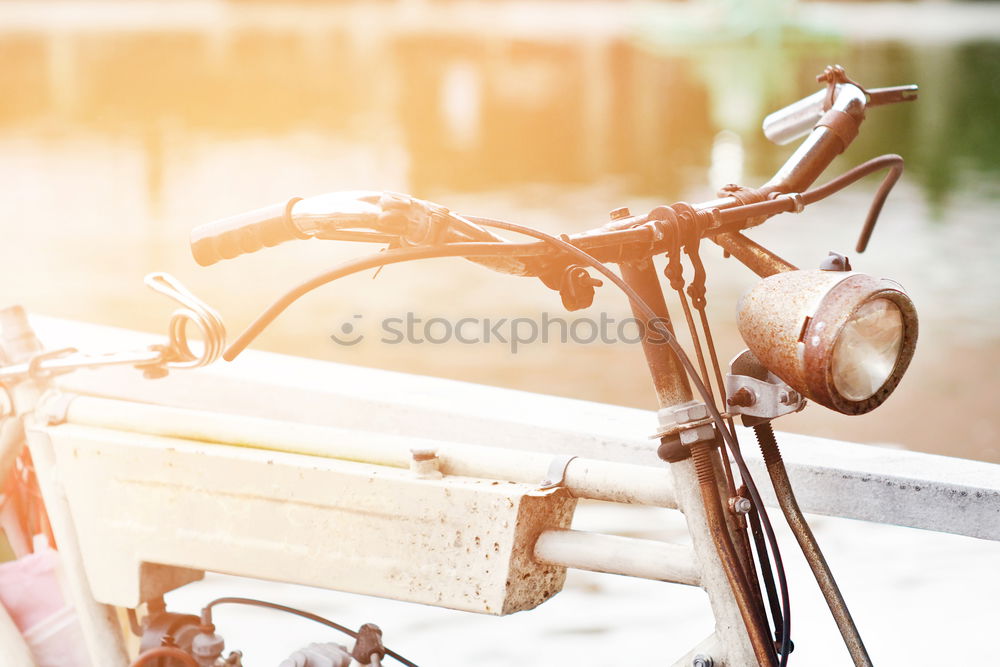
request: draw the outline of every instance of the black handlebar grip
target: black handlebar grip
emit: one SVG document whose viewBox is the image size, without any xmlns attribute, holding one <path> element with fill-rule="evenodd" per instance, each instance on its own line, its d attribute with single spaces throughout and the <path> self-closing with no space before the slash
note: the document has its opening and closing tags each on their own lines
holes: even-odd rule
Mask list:
<svg viewBox="0 0 1000 667">
<path fill-rule="evenodd" d="M 302 198 L 294 198 L 285 203 L 273 205 L 232 216 L 201 225 L 192 230 L 190 240 L 192 254 L 199 265 L 206 266 L 288 241 L 309 237 L 296 228 L 291 219 L 291 208 Z"/>
</svg>

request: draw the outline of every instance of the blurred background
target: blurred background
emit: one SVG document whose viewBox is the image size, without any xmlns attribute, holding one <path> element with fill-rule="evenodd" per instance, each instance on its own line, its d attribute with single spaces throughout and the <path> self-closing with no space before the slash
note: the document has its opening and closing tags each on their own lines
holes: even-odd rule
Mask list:
<svg viewBox="0 0 1000 667">
<path fill-rule="evenodd" d="M 923 320 L 916 358 L 901 387 L 882 409 L 864 417 L 844 417 L 815 406 L 781 421 L 778 428 L 847 440 L 895 444 L 926 451 L 1000 462 L 1000 420 L 989 396 L 1000 358 L 1000 233 L 1000 151 L 1000 4 L 989 2 L 794 2 L 787 0 L 656 2 L 385 1 L 372 3 L 185 0 L 173 2 L 59 2 L 0 2 L 0 208 L 3 212 L 0 299 L 40 313 L 151 331 L 163 331 L 172 305 L 142 287 L 142 276 L 155 269 L 172 273 L 221 312 L 233 336 L 284 289 L 369 248 L 323 242 L 289 244 L 208 268 L 197 267 L 188 250 L 188 232 L 200 223 L 293 197 L 347 189 L 391 189 L 438 201 L 460 212 L 499 217 L 561 233 L 596 227 L 619 205 L 642 211 L 658 204 L 709 199 L 724 182 L 760 185 L 792 150 L 768 144 L 759 129 L 763 115 L 819 89 L 814 76 L 835 61 L 867 87 L 919 83 L 919 102 L 871 110 L 860 137 L 821 180 L 882 152 L 900 153 L 908 163 L 865 256 L 854 257 L 853 246 L 878 178 L 869 179 L 797 216 L 780 216 L 749 234 L 800 267 L 813 267 L 832 249 L 851 255 L 856 269 L 897 279 L 909 289 Z M 383 345 L 373 336 L 350 348 L 329 340 L 344 322 L 368 324 L 411 311 L 418 317 L 564 317 L 558 296 L 538 282 L 498 275 L 461 260 L 437 260 L 350 278 L 313 293 L 292 307 L 256 345 L 261 349 L 647 408 L 655 403 L 639 346 L 538 343 L 512 354 L 506 344 Z M 742 348 L 734 327 L 735 300 L 757 279 L 706 242 L 710 310 L 721 357 L 728 360 Z M 585 316 L 627 317 L 627 303 L 606 287 Z"/>
</svg>

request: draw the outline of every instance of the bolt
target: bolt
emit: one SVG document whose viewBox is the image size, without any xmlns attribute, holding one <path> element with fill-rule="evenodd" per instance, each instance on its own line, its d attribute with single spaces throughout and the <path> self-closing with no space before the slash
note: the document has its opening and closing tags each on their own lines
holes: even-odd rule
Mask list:
<svg viewBox="0 0 1000 667">
<path fill-rule="evenodd" d="M 744 515 L 749 513 L 753 507 L 753 503 L 749 498 L 738 496 L 729 499 L 729 505 L 732 512 L 738 515 Z"/>
<path fill-rule="evenodd" d="M 418 479 L 442 479 L 442 474 L 439 468 L 440 462 L 437 455 L 437 450 L 433 448 L 412 448 L 411 455 L 410 469 Z"/>
<path fill-rule="evenodd" d="M 614 221 L 624 219 L 632 216 L 629 207 L 621 207 L 615 209 L 610 212 L 610 219 Z"/>
<path fill-rule="evenodd" d="M 799 398 L 797 392 L 793 391 L 789 391 L 783 392 L 779 395 L 779 402 L 784 405 L 791 405 L 797 402 Z"/>
<path fill-rule="evenodd" d="M 751 406 L 756 402 L 756 398 L 754 392 L 746 387 L 742 387 L 735 392 L 731 397 L 726 400 L 729 406 L 749 407 Z"/>
<path fill-rule="evenodd" d="M 692 663 L 692 667 L 714 667 L 714 661 L 712 657 L 704 654 L 698 654 L 693 658 Z"/>
</svg>

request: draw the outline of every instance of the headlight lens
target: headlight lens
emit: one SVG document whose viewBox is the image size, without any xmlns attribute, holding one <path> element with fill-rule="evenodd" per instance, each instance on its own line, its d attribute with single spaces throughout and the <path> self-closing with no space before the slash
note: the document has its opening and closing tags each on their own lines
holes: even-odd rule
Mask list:
<svg viewBox="0 0 1000 667">
<path fill-rule="evenodd" d="M 860 401 L 870 398 L 885 384 L 896 365 L 903 337 L 903 319 L 899 307 L 888 299 L 878 298 L 862 304 L 843 328 L 835 344 L 831 368 L 835 389 L 845 398 L 852 401 Z"/>
</svg>

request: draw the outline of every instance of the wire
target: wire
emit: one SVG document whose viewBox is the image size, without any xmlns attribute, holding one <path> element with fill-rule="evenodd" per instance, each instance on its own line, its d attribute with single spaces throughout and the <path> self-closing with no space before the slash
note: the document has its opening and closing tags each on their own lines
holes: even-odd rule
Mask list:
<svg viewBox="0 0 1000 667">
<path fill-rule="evenodd" d="M 541 254 L 539 244 L 469 242 L 439 246 L 390 249 L 386 251 L 346 262 L 299 285 L 284 294 L 255 319 L 226 350 L 222 357 L 227 361 L 231 361 L 237 356 L 276 318 L 292 303 L 305 294 L 329 282 L 369 269 L 412 260 L 447 257 L 492 256 Z"/>
<path fill-rule="evenodd" d="M 507 222 L 493 221 L 489 226 L 520 233 L 543 240 L 578 258 L 606 277 L 625 293 L 646 318 L 659 332 L 686 370 L 736 462 L 745 483 L 758 510 L 774 559 L 782 600 L 782 642 L 780 667 L 787 665 L 790 639 L 790 604 L 786 577 L 776 537 L 761 497 L 736 441 L 715 405 L 712 394 L 701 380 L 690 359 L 668 328 L 663 326 L 652 309 L 631 286 L 597 259 L 568 242 L 540 231 Z"/>
<path fill-rule="evenodd" d="M 327 626 L 358 640 L 359 633 L 335 622 L 313 613 L 280 604 L 252 598 L 236 597 L 222 597 L 209 602 L 202 610 L 203 619 L 211 619 L 211 608 L 221 604 L 236 604 L 259 607 L 292 614 Z M 393 651 L 383 646 L 385 653 L 407 667 L 418 667 L 416 664 Z"/>
<path fill-rule="evenodd" d="M 768 216 L 796 210 L 795 197 L 800 198 L 803 205 L 812 205 L 853 184 L 859 180 L 875 172 L 888 168 L 890 172 L 884 179 L 872 201 L 858 245 L 858 252 L 863 250 L 889 193 L 901 174 L 904 162 L 901 156 L 894 154 L 886 154 L 867 161 L 834 178 L 822 185 L 804 192 L 794 197 L 777 192 L 774 199 L 718 210 L 718 226 L 708 231 L 711 235 L 742 228 L 741 224 L 748 219 Z"/>
<path fill-rule="evenodd" d="M 480 257 L 499 256 L 522 257 L 544 254 L 544 243 L 519 244 L 498 242 L 469 242 L 427 247 L 399 248 L 345 263 L 298 286 L 281 297 L 244 330 L 222 355 L 226 361 L 232 361 L 279 315 L 293 302 L 306 293 L 332 281 L 364 270 L 412 260 L 442 257 Z M 887 167 L 891 169 L 876 194 L 858 242 L 859 252 L 865 246 L 889 192 L 901 173 L 903 160 L 899 155 L 889 154 L 864 162 L 825 184 L 798 195 L 806 205 L 818 202 L 874 172 Z M 750 218 L 770 216 L 795 209 L 796 203 L 788 196 L 718 211 L 718 225 L 707 230 L 712 235 L 722 233 Z M 589 248 L 598 249 L 616 245 L 620 248 L 629 243 L 649 242 L 655 244 L 647 228 L 641 227 L 581 236 L 573 241 Z M 527 229 L 504 221 L 479 217 L 468 218 L 449 212 L 450 216 L 467 225 L 489 226 L 516 231 Z M 540 235 L 521 232 L 544 241 L 556 238 L 545 234 Z M 592 260 L 597 259 L 565 241 L 566 246 L 579 250 Z"/>
<path fill-rule="evenodd" d="M 755 507 L 747 514 L 758 562 L 760 566 L 760 574 L 763 580 L 772 619 L 776 628 L 781 622 L 782 614 L 775 587 L 772 570 L 758 515 Z M 781 635 L 776 631 L 776 640 L 781 641 Z"/>
</svg>

